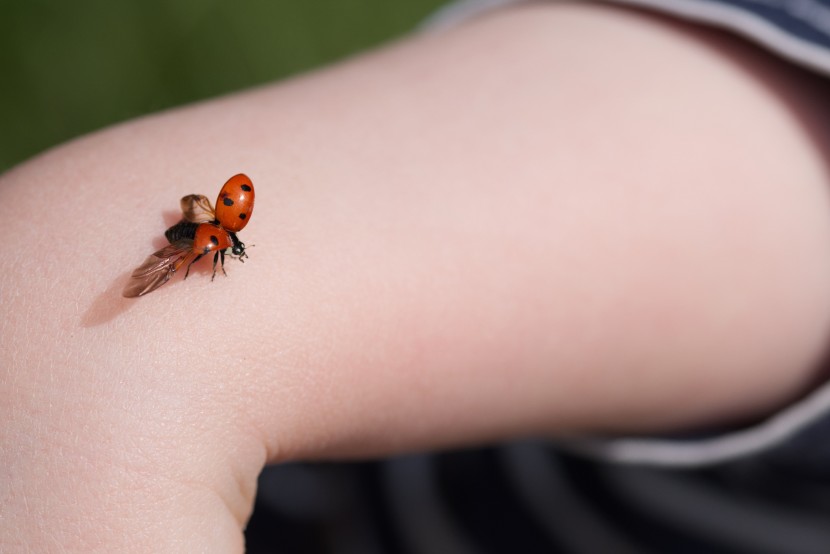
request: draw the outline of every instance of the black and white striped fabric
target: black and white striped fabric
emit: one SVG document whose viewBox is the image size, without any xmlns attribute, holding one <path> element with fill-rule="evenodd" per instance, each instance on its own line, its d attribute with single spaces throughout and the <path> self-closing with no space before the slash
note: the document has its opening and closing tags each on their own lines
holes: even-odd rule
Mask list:
<svg viewBox="0 0 830 554">
<path fill-rule="evenodd" d="M 460 554 L 537 553 L 594 554 L 830 554 L 830 382 L 781 411 L 745 428 L 685 437 L 659 438 L 583 438 L 569 441 L 508 444 L 479 450 L 427 454 L 360 464 L 293 465 L 267 469 L 261 478 L 256 507 L 248 532 L 249 552 Z M 830 76 L 830 0 L 615 0 L 619 4 L 635 6 L 730 30 L 801 66 Z M 521 0 L 461 0 L 442 9 L 423 26 L 428 30 L 451 26 L 483 12 Z"/>
</svg>

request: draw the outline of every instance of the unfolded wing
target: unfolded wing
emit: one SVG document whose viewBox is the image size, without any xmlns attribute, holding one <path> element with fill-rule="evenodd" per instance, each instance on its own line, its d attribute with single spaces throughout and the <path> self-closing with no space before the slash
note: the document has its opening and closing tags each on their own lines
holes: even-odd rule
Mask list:
<svg viewBox="0 0 830 554">
<path fill-rule="evenodd" d="M 165 284 L 179 268 L 195 259 L 197 255 L 192 249 L 193 241 L 189 239 L 183 239 L 167 246 L 147 257 L 145 261 L 134 270 L 122 294 L 128 298 L 141 296 L 153 291 Z"/>
<path fill-rule="evenodd" d="M 205 223 L 214 221 L 216 217 L 214 209 L 209 199 L 202 195 L 192 194 L 181 198 L 181 207 L 184 220 L 193 223 Z"/>
</svg>

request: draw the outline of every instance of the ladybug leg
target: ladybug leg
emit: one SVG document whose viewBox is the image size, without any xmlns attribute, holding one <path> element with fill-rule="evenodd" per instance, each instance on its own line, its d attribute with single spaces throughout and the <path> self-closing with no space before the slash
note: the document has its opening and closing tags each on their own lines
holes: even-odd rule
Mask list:
<svg viewBox="0 0 830 554">
<path fill-rule="evenodd" d="M 201 254 L 197 256 L 188 264 L 184 278 L 185 279 L 186 279 L 189 273 L 190 267 L 204 255 L 202 254 Z"/>
<path fill-rule="evenodd" d="M 224 268 L 224 256 L 225 258 L 224 250 L 219 250 L 214 254 L 213 266 L 213 270 L 212 281 L 214 280 L 216 273 L 216 266 L 218 261 L 220 261 L 220 267 L 225 275 L 226 277 L 227 275 Z"/>
</svg>

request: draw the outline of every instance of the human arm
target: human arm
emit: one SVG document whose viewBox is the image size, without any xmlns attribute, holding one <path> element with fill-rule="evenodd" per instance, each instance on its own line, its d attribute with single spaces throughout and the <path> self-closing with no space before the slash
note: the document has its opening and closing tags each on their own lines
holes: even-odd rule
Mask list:
<svg viewBox="0 0 830 554">
<path fill-rule="evenodd" d="M 0 439 L 4 471 L 0 550 L 203 551 L 239 550 L 258 472 L 266 461 L 372 455 L 538 434 L 663 431 L 759 414 L 789 400 L 813 379 L 826 337 L 830 297 L 830 232 L 820 83 L 731 39 L 608 7 L 562 5 L 517 8 L 439 35 L 419 37 L 295 80 L 131 122 L 70 143 L 7 173 L 0 184 L 0 211 L 8 229 L 0 287 L 6 317 L 0 327 Z M 119 297 L 129 273 L 154 247 L 184 193 L 213 194 L 224 179 L 241 170 L 253 178 L 258 204 L 241 238 L 254 246 L 245 265 L 228 262 L 228 275 L 209 282 L 209 264 L 137 301 Z"/>
</svg>

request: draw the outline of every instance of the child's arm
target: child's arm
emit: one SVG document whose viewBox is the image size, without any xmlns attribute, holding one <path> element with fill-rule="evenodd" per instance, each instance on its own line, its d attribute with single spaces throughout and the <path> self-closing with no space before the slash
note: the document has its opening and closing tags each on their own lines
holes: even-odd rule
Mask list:
<svg viewBox="0 0 830 554">
<path fill-rule="evenodd" d="M 788 400 L 813 380 L 830 324 L 830 212 L 827 165 L 827 86 L 731 38 L 604 6 L 540 5 L 499 13 L 442 34 L 418 37 L 303 78 L 143 119 L 95 134 L 47 153 L 1 177 L 0 220 L 4 223 L 0 360 L 0 551 L 225 552 L 242 548 L 240 529 L 249 514 L 257 474 L 266 460 L 370 455 L 491 440 L 531 433 L 665 430 L 762 413 Z M 215 195 L 226 177 L 245 171 L 256 185 L 257 206 L 240 239 L 249 245 L 246 264 L 227 260 L 227 274 L 210 281 L 209 261 L 139 300 L 121 298 L 130 271 L 160 245 L 185 193 Z"/>
</svg>

